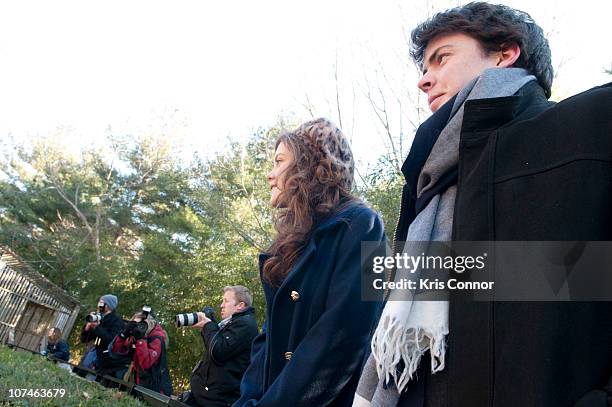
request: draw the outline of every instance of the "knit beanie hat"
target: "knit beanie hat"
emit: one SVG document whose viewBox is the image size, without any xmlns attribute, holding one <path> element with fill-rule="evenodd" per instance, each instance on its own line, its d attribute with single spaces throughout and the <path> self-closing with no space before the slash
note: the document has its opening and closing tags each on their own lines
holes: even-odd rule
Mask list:
<svg viewBox="0 0 612 407">
<path fill-rule="evenodd" d="M 102 295 L 101 299 L 110 309 L 115 310 L 118 304 L 118 300 L 116 296 L 111 294 L 107 294 L 103 296 Z"/>
</svg>

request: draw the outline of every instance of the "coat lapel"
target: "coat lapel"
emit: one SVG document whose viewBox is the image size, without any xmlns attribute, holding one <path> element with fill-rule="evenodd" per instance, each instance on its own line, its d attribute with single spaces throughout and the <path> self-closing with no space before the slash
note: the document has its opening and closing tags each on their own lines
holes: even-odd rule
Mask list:
<svg viewBox="0 0 612 407">
<path fill-rule="evenodd" d="M 276 298 L 278 298 L 296 276 L 300 274 L 304 269 L 304 264 L 314 252 L 316 248 L 314 238 L 311 238 L 307 246 L 279 288 L 276 292 L 274 296 L 274 300 L 272 304 L 272 310 L 276 302 Z"/>
</svg>

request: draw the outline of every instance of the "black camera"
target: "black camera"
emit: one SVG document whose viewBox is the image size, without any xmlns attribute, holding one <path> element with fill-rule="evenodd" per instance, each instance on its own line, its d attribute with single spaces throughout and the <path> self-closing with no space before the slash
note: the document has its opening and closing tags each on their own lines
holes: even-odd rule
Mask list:
<svg viewBox="0 0 612 407">
<path fill-rule="evenodd" d="M 148 324 L 144 321 L 136 322 L 138 321 L 128 321 L 126 324 L 125 329 L 121 332 L 119 336 L 123 339 L 125 339 L 129 337 L 133 337 L 137 339 L 140 339 L 144 337 L 148 328 Z"/>
<path fill-rule="evenodd" d="M 141 313 L 143 317 L 141 321 L 128 321 L 125 326 L 125 329 L 121 332 L 119 336 L 124 339 L 132 336 L 137 339 L 143 338 L 146 334 L 148 328 L 148 324 L 145 320 L 151 315 L 153 317 L 152 311 L 150 306 L 144 305 L 142 308 Z"/>
<path fill-rule="evenodd" d="M 190 326 L 195 325 L 198 321 L 198 316 L 196 311 L 191 313 L 176 314 L 176 326 L 179 327 Z M 202 312 L 212 321 L 216 323 L 216 319 L 213 307 L 208 306 L 203 308 Z"/>
</svg>

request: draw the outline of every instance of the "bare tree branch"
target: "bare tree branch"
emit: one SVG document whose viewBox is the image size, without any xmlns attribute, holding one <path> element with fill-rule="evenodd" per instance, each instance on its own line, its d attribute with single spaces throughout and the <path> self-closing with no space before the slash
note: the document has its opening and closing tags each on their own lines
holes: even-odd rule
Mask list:
<svg viewBox="0 0 612 407">
<path fill-rule="evenodd" d="M 315 116 L 312 104 L 309 98 L 308 93 L 306 93 L 305 96 L 306 99 L 306 103 L 302 103 L 302 105 L 306 110 L 310 116 L 312 118 L 316 117 Z"/>
<path fill-rule="evenodd" d="M 56 177 L 56 171 L 50 167 L 50 180 L 52 183 L 53 187 L 58 193 L 62 199 L 64 199 L 74 211 L 77 216 L 81 221 L 87 230 L 96 251 L 96 258 L 98 262 L 101 260 L 99 243 L 99 239 L 97 239 L 94 230 L 88 221 L 84 213 L 80 210 L 75 202 L 71 201 L 63 187 L 59 181 Z"/>
<path fill-rule="evenodd" d="M 390 126 L 388 114 L 387 112 L 385 95 L 380 87 L 377 88 L 380 97 L 382 102 L 382 106 L 378 106 L 369 90 L 367 91 L 365 95 L 369 102 L 376 116 L 383 127 L 386 135 L 390 143 L 391 149 L 391 154 L 393 157 L 393 164 L 397 171 L 400 171 L 400 167 L 397 148 L 396 148 Z"/>
<path fill-rule="evenodd" d="M 336 48 L 335 62 L 334 69 L 335 86 L 336 94 L 336 105 L 338 117 L 339 124 L 340 128 L 343 128 L 340 101 L 339 90 L 338 69 L 338 53 Z"/>
</svg>

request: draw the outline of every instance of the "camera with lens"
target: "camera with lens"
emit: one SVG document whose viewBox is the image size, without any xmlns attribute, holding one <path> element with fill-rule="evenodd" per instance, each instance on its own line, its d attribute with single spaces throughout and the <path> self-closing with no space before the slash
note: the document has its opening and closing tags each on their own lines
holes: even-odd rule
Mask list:
<svg viewBox="0 0 612 407">
<path fill-rule="evenodd" d="M 130 321 L 126 323 L 125 329 L 118 335 L 123 339 L 125 339 L 129 337 L 133 337 L 137 339 L 140 339 L 144 337 L 148 328 L 148 324 L 144 321 L 136 322 L 138 321 Z"/>
<path fill-rule="evenodd" d="M 95 322 L 100 322 L 102 319 L 102 315 L 96 312 L 92 312 L 85 317 L 86 322 L 90 323 Z"/>
<path fill-rule="evenodd" d="M 197 312 L 187 313 L 177 314 L 175 320 L 176 318 L 176 326 L 179 327 L 191 326 L 197 324 L 199 321 L 198 317 Z M 216 318 L 215 316 L 214 309 L 209 306 L 205 306 L 201 312 L 205 314 L 211 321 L 216 322 Z"/>
<path fill-rule="evenodd" d="M 136 339 L 140 339 L 144 337 L 148 329 L 148 325 L 145 320 L 152 314 L 151 307 L 145 305 L 142 308 L 141 313 L 143 317 L 143 321 L 128 321 L 125 326 L 125 328 L 119 335 L 123 340 L 129 337 L 133 337 Z"/>
</svg>

